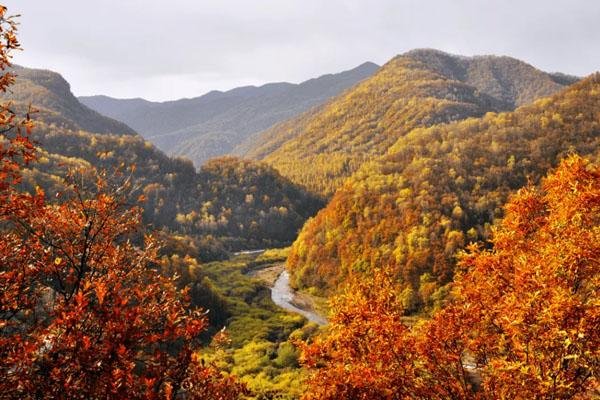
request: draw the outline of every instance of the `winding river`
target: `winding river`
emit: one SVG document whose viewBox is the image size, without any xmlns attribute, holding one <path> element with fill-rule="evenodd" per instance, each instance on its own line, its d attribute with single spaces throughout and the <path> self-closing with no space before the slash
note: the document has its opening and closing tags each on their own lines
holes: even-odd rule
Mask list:
<svg viewBox="0 0 600 400">
<path fill-rule="evenodd" d="M 289 285 L 289 274 L 285 269 L 278 277 L 271 289 L 271 298 L 275 304 L 285 309 L 302 315 L 310 321 L 314 322 L 320 325 L 324 325 L 327 324 L 327 320 L 322 316 L 311 310 L 303 309 L 294 305 L 294 300 L 295 294 L 293 290 Z"/>
</svg>

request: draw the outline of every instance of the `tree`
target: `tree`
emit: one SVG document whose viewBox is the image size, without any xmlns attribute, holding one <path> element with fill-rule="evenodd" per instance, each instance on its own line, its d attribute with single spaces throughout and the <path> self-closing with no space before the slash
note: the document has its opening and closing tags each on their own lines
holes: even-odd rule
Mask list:
<svg viewBox="0 0 600 400">
<path fill-rule="evenodd" d="M 600 287 L 600 168 L 577 156 L 570 156 L 542 183 L 542 190 L 527 188 L 520 190 L 506 205 L 506 216 L 493 232 L 493 248 L 488 250 L 474 244 L 458 263 L 461 269 L 453 284 L 450 303 L 430 320 L 408 329 L 401 318 L 403 314 L 398 287 L 389 277 L 395 274 L 377 272 L 374 277 L 363 281 L 356 279 L 347 291 L 334 301 L 329 335 L 318 338 L 310 345 L 303 345 L 303 363 L 314 371 L 305 399 L 353 398 L 358 399 L 498 399 L 589 399 L 599 395 L 598 376 L 600 369 L 600 308 L 598 302 Z"/>
<path fill-rule="evenodd" d="M 570 156 L 542 184 L 543 192 L 530 188 L 521 190 L 506 206 L 506 217 L 494 233 L 493 251 L 472 247 L 460 262 L 465 271 L 458 279 L 456 285 L 457 301 L 446 313 L 457 312 L 466 318 L 463 326 L 468 352 L 473 356 L 482 377 L 482 391 L 501 398 L 589 398 L 594 390 L 598 391 L 598 375 L 600 371 L 600 309 L 598 303 L 600 289 L 600 168 L 577 156 Z M 442 318 L 431 325 L 444 324 Z"/>
<path fill-rule="evenodd" d="M 86 174 L 95 178 L 95 183 L 89 187 L 71 183 L 60 202 L 50 204 L 39 187 L 34 194 L 18 191 L 22 169 L 35 159 L 35 148 L 29 139 L 31 124 L 28 115 L 20 121 L 7 104 L 0 111 L 0 120 L 4 139 L 0 146 L 0 328 L 0 398 L 170 398 L 235 399 L 244 392 L 244 387 L 211 366 L 205 366 L 198 357 L 198 336 L 208 324 L 202 310 L 189 310 L 187 294 L 177 290 L 173 278 L 161 276 L 156 267 L 158 243 L 151 235 L 139 240 L 141 211 L 126 202 L 127 184 L 115 187 L 108 183 L 105 174 Z M 14 19 L 6 16 L 6 8 L 0 5 L 0 66 L 3 70 L 10 65 L 10 51 L 19 47 Z M 15 77 L 5 70 L 0 80 L 0 89 L 5 91 Z"/>
<path fill-rule="evenodd" d="M 364 280 L 355 280 L 344 293 L 336 297 L 332 303 L 332 316 L 329 322 L 329 331 L 310 344 L 300 343 L 302 351 L 301 363 L 314 371 L 308 382 L 309 389 L 304 397 L 308 400 L 319 399 L 393 399 L 408 398 L 415 390 L 417 378 L 417 370 L 413 362 L 414 341 L 402 321 L 403 313 L 398 287 L 394 286 L 392 279 L 383 271 L 377 270 L 373 278 Z"/>
</svg>

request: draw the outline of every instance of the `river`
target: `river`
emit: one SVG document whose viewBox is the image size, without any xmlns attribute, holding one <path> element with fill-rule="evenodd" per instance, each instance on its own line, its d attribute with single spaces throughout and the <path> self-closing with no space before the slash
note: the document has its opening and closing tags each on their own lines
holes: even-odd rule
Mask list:
<svg viewBox="0 0 600 400">
<path fill-rule="evenodd" d="M 300 308 L 294 304 L 295 293 L 289 284 L 289 273 L 285 269 L 278 277 L 271 289 L 271 298 L 275 304 L 285 309 L 302 315 L 310 321 L 314 322 L 320 325 L 324 325 L 327 324 L 327 320 L 322 316 L 311 310 Z"/>
</svg>

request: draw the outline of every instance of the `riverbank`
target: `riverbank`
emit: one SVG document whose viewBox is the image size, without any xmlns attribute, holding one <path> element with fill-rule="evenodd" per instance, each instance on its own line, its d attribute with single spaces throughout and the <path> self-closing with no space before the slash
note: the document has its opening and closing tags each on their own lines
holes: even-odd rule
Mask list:
<svg viewBox="0 0 600 400">
<path fill-rule="evenodd" d="M 255 278 L 266 284 L 270 288 L 272 288 L 280 274 L 285 270 L 285 264 L 281 263 L 274 264 L 265 266 L 259 266 L 254 268 L 246 273 L 246 275 L 252 278 Z"/>
<path fill-rule="evenodd" d="M 289 274 L 285 269 L 279 276 L 271 289 L 271 298 L 275 304 L 289 311 L 302 315 L 310 321 L 318 324 L 319 325 L 326 325 L 327 321 L 325 317 L 317 313 L 314 309 L 313 303 L 308 301 L 309 299 L 300 295 L 289 286 Z"/>
<path fill-rule="evenodd" d="M 258 279 L 266 284 L 271 290 L 271 298 L 275 304 L 289 311 L 302 315 L 310 321 L 324 326 L 327 322 L 326 318 L 319 312 L 316 306 L 316 300 L 308 294 L 299 292 L 292 289 L 289 285 L 289 276 L 284 263 L 276 264 L 254 269 L 247 273 L 248 276 Z"/>
</svg>

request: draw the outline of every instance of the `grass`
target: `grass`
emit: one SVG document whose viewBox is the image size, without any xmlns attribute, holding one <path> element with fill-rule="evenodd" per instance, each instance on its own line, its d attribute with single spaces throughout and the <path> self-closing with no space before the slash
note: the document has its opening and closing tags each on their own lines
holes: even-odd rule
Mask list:
<svg viewBox="0 0 600 400">
<path fill-rule="evenodd" d="M 282 263 L 287 255 L 287 249 L 271 249 L 259 255 L 242 254 L 227 260 L 202 264 L 195 267 L 194 276 L 209 280 L 213 288 L 226 300 L 227 309 L 231 316 L 226 323 L 226 330 L 230 339 L 230 345 L 225 348 L 207 348 L 202 356 L 206 361 L 214 363 L 222 369 L 242 380 L 254 393 L 253 399 L 273 398 L 290 400 L 300 398 L 305 373 L 298 365 L 298 351 L 292 343 L 292 339 L 306 339 L 317 332 L 319 326 L 309 322 L 302 316 L 284 311 L 273 303 L 270 296 L 270 287 L 282 270 Z"/>
</svg>

